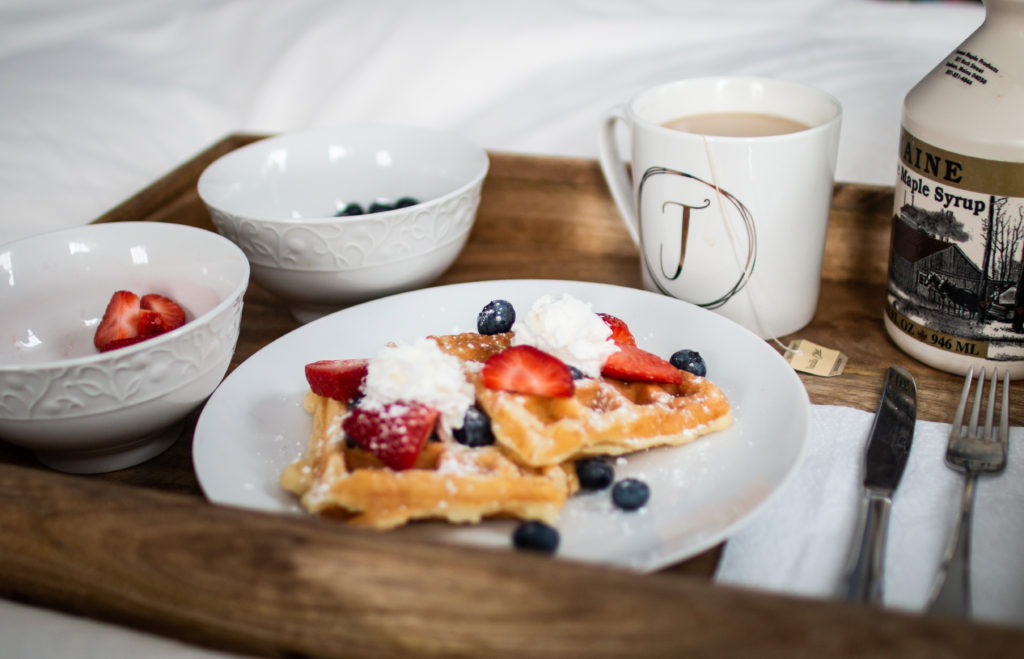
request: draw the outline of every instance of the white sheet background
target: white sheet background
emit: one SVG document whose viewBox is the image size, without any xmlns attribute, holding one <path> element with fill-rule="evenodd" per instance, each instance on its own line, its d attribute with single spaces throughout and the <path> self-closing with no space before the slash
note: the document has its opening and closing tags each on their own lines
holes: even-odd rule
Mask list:
<svg viewBox="0 0 1024 659">
<path fill-rule="evenodd" d="M 972 3 L 911 3 L 876 0 L 528 0 L 479 2 L 384 0 L 370 2 L 315 0 L 0 0 L 0 243 L 38 232 L 86 223 L 231 131 L 276 131 L 367 120 L 411 123 L 454 129 L 488 149 L 524 153 L 596 157 L 596 129 L 602 112 L 646 87 L 677 78 L 718 74 L 744 74 L 783 77 L 819 86 L 839 98 L 845 111 L 837 179 L 878 184 L 893 183 L 901 100 L 910 87 L 981 23 L 984 9 Z M 0 601 L 0 654 L 19 656 L 179 656 L 179 651 L 108 627 Z"/>
<path fill-rule="evenodd" d="M 602 111 L 649 86 L 676 78 L 716 74 L 753 74 L 788 78 L 820 86 L 838 97 L 846 110 L 838 164 L 839 180 L 886 184 L 894 182 L 900 104 L 905 92 L 981 22 L 984 9 L 972 3 L 911 3 L 875 0 L 535 0 L 476 2 L 385 0 L 368 2 L 325 0 L 0 0 L 0 243 L 32 233 L 86 223 L 232 130 L 273 131 L 368 120 L 414 123 L 454 129 L 490 150 L 595 157 L 596 128 Z"/>
</svg>

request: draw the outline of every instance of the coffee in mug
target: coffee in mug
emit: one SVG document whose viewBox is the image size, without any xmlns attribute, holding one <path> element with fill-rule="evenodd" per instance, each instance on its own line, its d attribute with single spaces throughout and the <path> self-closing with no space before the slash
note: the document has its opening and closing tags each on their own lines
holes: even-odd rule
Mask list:
<svg viewBox="0 0 1024 659">
<path fill-rule="evenodd" d="M 714 112 L 675 118 L 662 124 L 666 128 L 684 132 L 710 136 L 733 137 L 754 137 L 780 135 L 802 131 L 811 128 L 807 124 L 781 116 L 749 112 Z"/>
</svg>

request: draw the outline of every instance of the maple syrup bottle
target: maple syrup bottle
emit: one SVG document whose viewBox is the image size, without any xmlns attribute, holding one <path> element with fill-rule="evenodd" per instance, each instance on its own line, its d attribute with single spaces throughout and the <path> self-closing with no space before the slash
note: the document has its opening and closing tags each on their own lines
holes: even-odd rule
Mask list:
<svg viewBox="0 0 1024 659">
<path fill-rule="evenodd" d="M 1024 0 L 985 0 L 986 16 L 982 25 L 928 74 L 906 95 L 902 114 L 884 322 L 891 339 L 908 354 L 936 368 L 963 375 L 970 368 L 1009 369 L 1013 379 L 1024 376 L 1024 122 Z"/>
</svg>

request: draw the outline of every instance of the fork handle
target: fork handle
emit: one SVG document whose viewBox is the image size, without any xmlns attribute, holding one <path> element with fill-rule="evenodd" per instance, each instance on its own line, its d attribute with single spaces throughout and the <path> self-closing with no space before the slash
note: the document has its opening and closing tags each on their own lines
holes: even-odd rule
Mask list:
<svg viewBox="0 0 1024 659">
<path fill-rule="evenodd" d="M 977 478 L 977 473 L 969 472 L 965 477 L 958 522 L 954 533 L 945 552 L 943 560 L 937 573 L 928 608 L 929 612 L 964 618 L 968 618 L 971 609 L 969 564 L 972 520 Z"/>
</svg>

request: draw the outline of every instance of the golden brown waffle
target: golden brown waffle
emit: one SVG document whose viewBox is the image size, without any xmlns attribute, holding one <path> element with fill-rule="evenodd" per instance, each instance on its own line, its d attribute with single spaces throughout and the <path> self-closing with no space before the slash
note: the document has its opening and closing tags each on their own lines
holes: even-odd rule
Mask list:
<svg viewBox="0 0 1024 659">
<path fill-rule="evenodd" d="M 723 392 L 709 380 L 683 372 L 683 382 L 677 385 L 620 381 L 608 378 L 577 380 L 574 396 L 567 398 L 541 397 L 491 390 L 482 385 L 478 377 L 471 371 L 476 390 L 477 405 L 489 415 L 497 442 L 523 465 L 552 466 L 586 455 L 618 455 L 658 446 L 685 444 L 705 434 L 723 429 L 731 424 L 731 408 Z M 443 350 L 464 360 L 481 362 L 510 344 L 511 334 L 484 336 L 467 333 L 434 338 Z"/>
<path fill-rule="evenodd" d="M 577 380 L 575 394 L 569 398 L 546 398 L 490 390 L 477 383 L 477 404 L 490 416 L 496 440 L 521 463 L 536 466 L 551 465 L 588 455 L 617 455 L 654 447 L 689 443 L 702 435 L 723 429 L 732 423 L 729 403 L 718 387 L 706 379 L 685 375 L 681 385 L 624 382 L 608 379 Z"/>
<path fill-rule="evenodd" d="M 342 517 L 353 523 L 380 529 L 393 528 L 415 519 L 444 519 L 455 523 L 478 522 L 484 517 L 507 516 L 553 522 L 568 497 L 578 486 L 574 471 L 558 466 L 539 468 L 523 467 L 510 460 L 499 447 L 469 448 L 453 442 L 431 442 L 426 444 L 413 468 L 396 472 L 385 467 L 369 452 L 346 445 L 340 425 L 346 409 L 342 402 L 308 393 L 303 404 L 313 416 L 313 429 L 306 455 L 285 469 L 281 476 L 281 487 L 300 496 L 303 506 L 311 512 Z"/>
<path fill-rule="evenodd" d="M 680 385 L 626 382 L 607 378 L 577 380 L 575 394 L 567 399 L 516 394 L 488 389 L 480 383 L 479 369 L 488 357 L 510 346 L 511 333 L 488 336 L 469 333 L 432 337 L 444 351 L 462 360 L 467 378 L 475 384 L 477 405 L 489 415 L 496 440 L 495 446 L 471 448 L 449 441 L 427 443 L 413 468 L 400 472 L 386 468 L 369 452 L 346 444 L 340 424 L 347 408 L 342 402 L 308 393 L 304 405 L 313 416 L 313 429 L 306 455 L 281 473 L 281 487 L 300 496 L 303 506 L 312 513 L 342 517 L 354 523 L 382 529 L 395 527 L 415 519 L 436 518 L 459 523 L 480 521 L 482 517 L 507 516 L 553 522 L 566 500 L 579 486 L 571 461 L 586 455 L 617 455 L 657 446 L 683 444 L 731 424 L 730 405 L 721 391 L 711 381 L 685 373 Z"/>
</svg>

